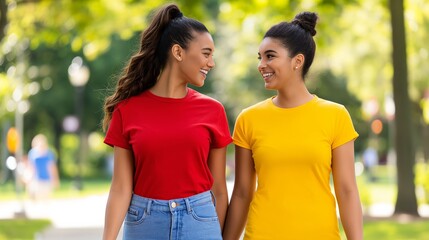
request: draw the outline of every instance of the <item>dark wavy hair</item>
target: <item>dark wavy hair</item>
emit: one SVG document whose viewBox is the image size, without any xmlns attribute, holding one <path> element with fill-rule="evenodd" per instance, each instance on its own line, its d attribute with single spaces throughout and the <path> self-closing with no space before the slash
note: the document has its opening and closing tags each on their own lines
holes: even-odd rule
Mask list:
<svg viewBox="0 0 429 240">
<path fill-rule="evenodd" d="M 296 15 L 292 22 L 282 22 L 273 26 L 265 33 L 264 38 L 268 37 L 278 39 L 290 53 L 290 57 L 293 57 L 300 53 L 305 57 L 302 74 L 303 79 L 308 72 L 308 71 L 313 61 L 315 54 L 316 46 L 315 42 L 313 38 L 316 34 L 315 28 L 318 17 L 316 13 L 310 12 L 303 12 Z"/>
<path fill-rule="evenodd" d="M 104 108 L 103 130 L 106 131 L 111 119 L 116 105 L 123 100 L 139 94 L 144 91 L 149 89 L 155 85 L 160 74 L 167 62 L 169 55 L 169 51 L 175 43 L 186 49 L 189 43 L 194 37 L 193 32 L 209 32 L 205 26 L 201 22 L 184 16 L 176 4 L 167 4 L 160 8 L 156 13 L 147 29 L 142 32 L 139 51 L 132 56 L 128 64 L 124 69 L 117 83 L 114 93 L 105 99 Z"/>
</svg>

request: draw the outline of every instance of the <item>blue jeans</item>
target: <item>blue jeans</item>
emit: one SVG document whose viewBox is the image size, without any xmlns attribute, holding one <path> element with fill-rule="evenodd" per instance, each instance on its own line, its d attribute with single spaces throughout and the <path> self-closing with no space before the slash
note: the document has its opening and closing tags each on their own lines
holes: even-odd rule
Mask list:
<svg viewBox="0 0 429 240">
<path fill-rule="evenodd" d="M 187 198 L 168 200 L 158 200 L 143 197 L 133 194 L 131 201 L 124 223 L 123 232 L 123 240 L 143 239 L 170 240 L 196 240 L 200 239 L 209 240 L 220 240 L 222 239 L 220 226 L 216 212 L 215 205 L 212 200 L 212 191 L 207 191 Z"/>
</svg>

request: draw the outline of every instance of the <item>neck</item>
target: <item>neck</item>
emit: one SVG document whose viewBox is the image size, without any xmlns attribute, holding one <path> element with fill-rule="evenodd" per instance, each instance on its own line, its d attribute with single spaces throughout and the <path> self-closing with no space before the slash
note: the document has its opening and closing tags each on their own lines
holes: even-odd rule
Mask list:
<svg viewBox="0 0 429 240">
<path fill-rule="evenodd" d="M 183 98 L 186 96 L 187 92 L 187 84 L 177 78 L 177 74 L 174 67 L 170 66 L 166 66 L 160 75 L 158 79 L 156 84 L 150 89 L 151 92 L 156 95 L 161 97 L 172 98 Z"/>
<path fill-rule="evenodd" d="M 273 102 L 276 106 L 284 108 L 291 108 L 299 106 L 306 103 L 311 100 L 314 96 L 309 92 L 305 85 L 303 81 L 302 81 L 294 86 L 289 86 L 286 88 L 277 90 L 278 95 L 273 99 Z"/>
</svg>

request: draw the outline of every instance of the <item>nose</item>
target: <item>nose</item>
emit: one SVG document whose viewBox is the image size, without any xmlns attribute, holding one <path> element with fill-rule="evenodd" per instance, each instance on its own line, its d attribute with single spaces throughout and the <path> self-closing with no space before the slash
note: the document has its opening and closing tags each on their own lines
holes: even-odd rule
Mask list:
<svg viewBox="0 0 429 240">
<path fill-rule="evenodd" d="M 214 68 L 215 66 L 215 62 L 213 57 L 210 57 L 208 62 L 207 65 L 209 68 Z"/>
<path fill-rule="evenodd" d="M 266 62 L 264 60 L 260 60 L 258 64 L 258 70 L 260 71 L 266 67 Z"/>
</svg>

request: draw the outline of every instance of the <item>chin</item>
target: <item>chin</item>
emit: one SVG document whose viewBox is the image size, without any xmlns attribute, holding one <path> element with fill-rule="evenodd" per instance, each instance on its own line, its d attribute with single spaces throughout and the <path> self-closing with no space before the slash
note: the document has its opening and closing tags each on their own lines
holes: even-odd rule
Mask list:
<svg viewBox="0 0 429 240">
<path fill-rule="evenodd" d="M 270 90 L 276 90 L 276 88 L 275 88 L 269 84 L 265 84 L 265 89 Z"/>
<path fill-rule="evenodd" d="M 189 83 L 192 85 L 196 87 L 203 87 L 204 85 L 204 81 L 197 83 Z"/>
</svg>

